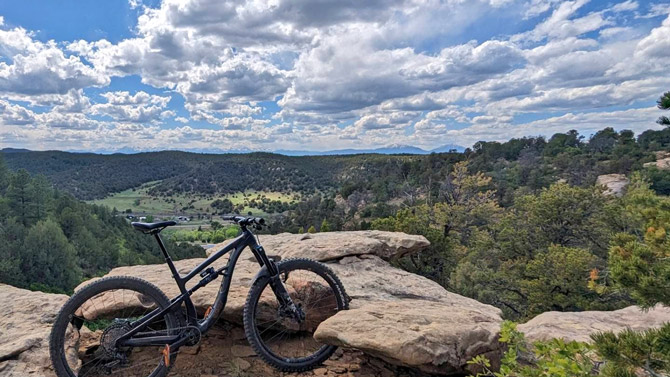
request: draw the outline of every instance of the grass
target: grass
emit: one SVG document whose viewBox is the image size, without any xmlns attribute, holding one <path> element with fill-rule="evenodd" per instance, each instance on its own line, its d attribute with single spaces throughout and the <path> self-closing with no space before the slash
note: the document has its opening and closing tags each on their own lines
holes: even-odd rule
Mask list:
<svg viewBox="0 0 670 377">
<path fill-rule="evenodd" d="M 268 215 L 259 209 L 250 207 L 244 204 L 251 200 L 263 197 L 273 200 L 279 200 L 285 202 L 290 202 L 294 199 L 293 195 L 277 192 L 263 192 L 252 190 L 230 194 L 209 196 L 194 194 L 184 194 L 174 195 L 168 198 L 151 196 L 147 191 L 158 182 L 149 182 L 139 187 L 116 193 L 105 198 L 88 202 L 95 204 L 102 205 L 122 211 L 130 209 L 132 213 L 137 214 L 188 216 L 193 217 L 198 214 L 210 214 L 214 210 L 210 205 L 214 200 L 227 198 L 235 205 L 245 205 L 241 212 L 245 214 L 250 211 L 254 215 L 263 216 Z"/>
</svg>

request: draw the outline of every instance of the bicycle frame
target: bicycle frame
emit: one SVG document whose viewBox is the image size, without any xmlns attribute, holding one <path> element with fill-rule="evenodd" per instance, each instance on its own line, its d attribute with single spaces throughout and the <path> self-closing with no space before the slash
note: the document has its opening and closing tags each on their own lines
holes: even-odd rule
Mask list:
<svg viewBox="0 0 670 377">
<path fill-rule="evenodd" d="M 188 342 L 188 337 L 181 333 L 173 335 L 157 335 L 161 332 L 141 332 L 154 320 L 180 307 L 182 303 L 186 306 L 187 327 L 196 328 L 202 335 L 206 332 L 216 323 L 226 304 L 229 290 L 235 266 L 240 255 L 246 247 L 250 248 L 261 268 L 259 275 L 266 273 L 275 277 L 279 274 L 275 263 L 267 257 L 263 248 L 257 241 L 255 235 L 244 226 L 242 226 L 242 234 L 236 238 L 228 245 L 206 259 L 187 274 L 182 276 L 177 270 L 162 241 L 157 231 L 152 233 L 157 241 L 167 264 L 180 291 L 180 295 L 172 299 L 170 305 L 164 309 L 158 308 L 141 318 L 131 323 L 132 330 L 117 339 L 117 345 L 123 347 L 150 346 L 162 346 L 169 344 L 172 349 L 176 349 Z M 190 298 L 194 292 L 216 279 L 219 275 L 223 275 L 223 279 L 215 301 L 209 314 L 202 320 L 198 320 L 195 306 Z M 227 264 L 215 271 L 211 269 L 205 270 L 212 264 L 226 254 L 232 251 Z M 203 271 L 202 279 L 191 288 L 187 289 L 186 284 Z M 280 292 L 275 291 L 281 303 L 288 295 L 281 283 Z"/>
</svg>

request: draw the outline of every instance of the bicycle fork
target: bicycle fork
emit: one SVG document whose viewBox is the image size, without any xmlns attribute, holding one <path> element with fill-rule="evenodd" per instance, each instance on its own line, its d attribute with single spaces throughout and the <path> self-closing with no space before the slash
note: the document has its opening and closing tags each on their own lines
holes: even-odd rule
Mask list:
<svg viewBox="0 0 670 377">
<path fill-rule="evenodd" d="M 280 277 L 279 270 L 273 259 L 267 257 L 263 248 L 261 245 L 258 245 L 252 249 L 257 258 L 267 270 L 270 280 L 269 284 L 279 303 L 279 307 L 278 311 L 280 316 L 289 316 L 295 319 L 298 323 L 302 323 L 305 319 L 305 313 L 300 306 L 295 304 L 292 299 Z"/>
</svg>

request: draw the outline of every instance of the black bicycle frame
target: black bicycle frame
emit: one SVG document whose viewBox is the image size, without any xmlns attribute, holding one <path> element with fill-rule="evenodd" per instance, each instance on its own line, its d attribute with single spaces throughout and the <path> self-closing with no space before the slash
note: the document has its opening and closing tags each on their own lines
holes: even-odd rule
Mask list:
<svg viewBox="0 0 670 377">
<path fill-rule="evenodd" d="M 242 226 L 242 234 L 225 247 L 209 257 L 187 274 L 183 276 L 178 272 L 161 239 L 158 232 L 153 233 L 165 258 L 167 264 L 180 291 L 180 295 L 172 299 L 170 305 L 165 308 L 158 308 L 141 318 L 131 323 L 131 330 L 117 339 L 117 345 L 122 347 L 149 346 L 162 346 L 169 344 L 172 349 L 176 349 L 186 343 L 188 338 L 182 333 L 173 335 L 157 335 L 161 332 L 141 332 L 148 324 L 173 310 L 177 310 L 183 302 L 186 308 L 187 327 L 197 329 L 202 335 L 216 323 L 226 304 L 235 265 L 242 251 L 248 246 L 254 255 L 261 268 L 258 275 L 265 274 L 275 277 L 279 274 L 275 262 L 268 258 L 263 248 L 257 241 L 255 235 L 244 226 Z M 219 275 L 223 275 L 223 279 L 215 301 L 210 312 L 202 321 L 198 320 L 195 306 L 190 298 L 194 292 L 216 279 Z M 227 265 L 217 270 L 206 268 L 232 250 Z M 288 295 L 282 284 L 273 284 L 273 290 L 282 303 Z M 186 289 L 186 284 L 200 273 L 202 279 L 190 289 Z M 280 292 L 274 291 L 279 288 Z"/>
</svg>

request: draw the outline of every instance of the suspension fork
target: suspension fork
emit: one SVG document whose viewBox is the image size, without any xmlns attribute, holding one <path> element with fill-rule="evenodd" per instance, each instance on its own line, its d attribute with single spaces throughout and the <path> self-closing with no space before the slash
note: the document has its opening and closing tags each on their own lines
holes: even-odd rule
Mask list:
<svg viewBox="0 0 670 377">
<path fill-rule="evenodd" d="M 301 322 L 305 319 L 305 315 L 302 309 L 295 305 L 280 277 L 278 268 L 274 260 L 267 257 L 263 247 L 258 244 L 251 248 L 252 251 L 262 267 L 265 266 L 270 280 L 269 284 L 280 305 L 280 311 L 284 311 L 289 313 L 297 320 Z"/>
<path fill-rule="evenodd" d="M 263 247 L 256 243 L 251 249 L 254 255 L 258 261 L 262 268 L 264 266 L 270 279 L 270 284 L 272 289 L 280 303 L 284 305 L 290 301 L 290 297 L 279 277 L 279 271 L 277 266 L 273 259 L 268 258 Z"/>
</svg>

